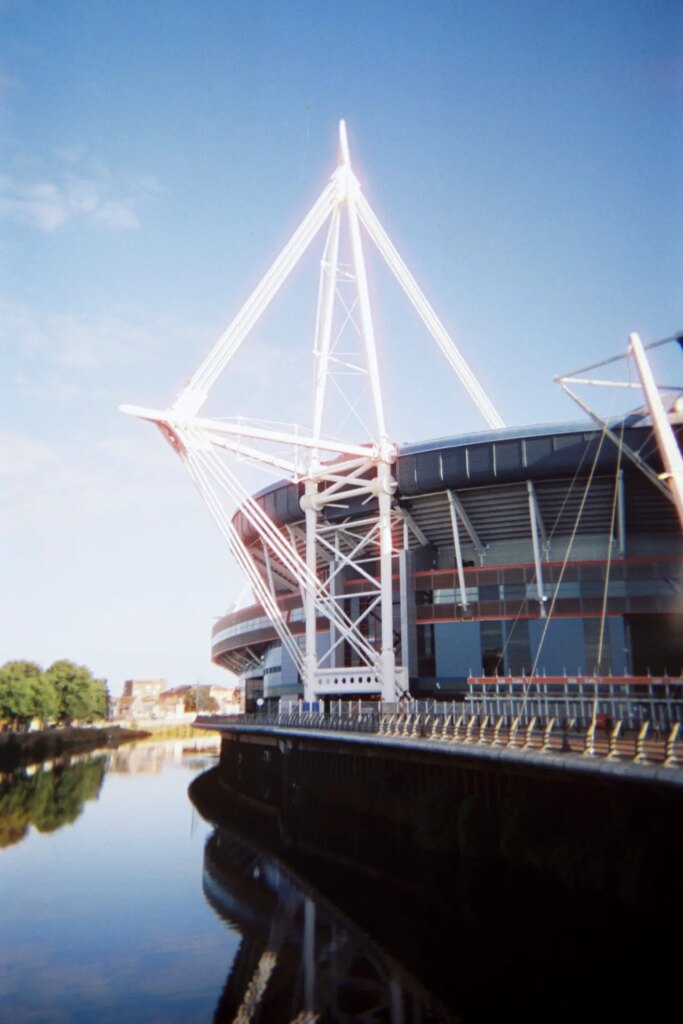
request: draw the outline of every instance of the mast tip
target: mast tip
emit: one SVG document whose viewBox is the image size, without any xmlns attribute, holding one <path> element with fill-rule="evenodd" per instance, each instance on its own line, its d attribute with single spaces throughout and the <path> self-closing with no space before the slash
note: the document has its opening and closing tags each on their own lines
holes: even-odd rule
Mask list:
<svg viewBox="0 0 683 1024">
<path fill-rule="evenodd" d="M 341 119 L 339 123 L 339 135 L 341 156 L 343 164 L 349 165 L 350 161 L 346 123 L 344 119 Z"/>
</svg>

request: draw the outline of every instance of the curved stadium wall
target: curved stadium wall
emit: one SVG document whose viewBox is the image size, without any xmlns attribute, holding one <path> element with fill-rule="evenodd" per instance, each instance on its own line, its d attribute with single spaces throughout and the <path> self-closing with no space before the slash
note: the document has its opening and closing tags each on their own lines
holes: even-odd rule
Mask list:
<svg viewBox="0 0 683 1024">
<path fill-rule="evenodd" d="M 648 477 L 600 430 L 586 423 L 508 429 L 398 446 L 396 503 L 403 525 L 396 531 L 395 612 L 397 663 L 407 666 L 411 693 L 417 697 L 453 697 L 465 689 L 468 676 L 537 674 L 680 675 L 683 667 L 683 543 L 673 505 Z M 249 696 L 270 699 L 304 692 L 294 667 L 260 605 L 255 605 L 224 616 L 213 626 L 212 661 L 244 677 Z M 299 503 L 302 488 L 284 481 L 259 493 L 255 498 L 281 530 L 303 550 L 303 515 Z M 300 593 L 272 561 L 271 570 L 283 615 L 303 644 L 304 620 Z M 650 427 L 624 424 L 618 431 L 627 446 L 658 474 L 662 468 Z M 232 520 L 258 566 L 264 561 L 259 541 L 239 509 Z M 454 505 L 463 567 L 464 595 L 456 565 L 453 509 Z M 354 505 L 325 514 L 350 520 L 368 510 Z M 318 652 L 329 646 L 329 625 L 318 621 Z M 362 582 L 345 575 L 342 584 L 347 595 L 362 591 Z M 379 643 L 379 623 L 367 619 L 368 636 Z"/>
</svg>

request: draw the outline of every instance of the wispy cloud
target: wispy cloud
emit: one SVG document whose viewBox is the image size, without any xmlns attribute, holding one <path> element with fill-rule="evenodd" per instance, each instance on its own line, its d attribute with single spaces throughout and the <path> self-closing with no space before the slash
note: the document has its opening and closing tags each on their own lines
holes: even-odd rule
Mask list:
<svg viewBox="0 0 683 1024">
<path fill-rule="evenodd" d="M 116 521 L 135 521 L 144 515 L 152 494 L 159 503 L 156 507 L 173 507 L 181 516 L 188 507 L 193 508 L 195 500 L 180 468 L 167 455 L 156 436 L 120 435 L 103 439 L 76 434 L 58 442 L 35 437 L 24 431 L 0 432 L 0 486 L 3 496 L 4 515 L 0 530 L 0 537 L 16 534 L 54 535 L 89 526 L 93 528 Z"/>
<path fill-rule="evenodd" d="M 129 198 L 114 198 L 107 195 L 107 186 L 97 179 L 77 178 L 70 176 L 58 183 L 50 181 L 22 182 L 4 174 L 0 179 L 0 217 L 43 232 L 52 232 L 74 220 L 83 220 L 97 227 L 119 230 L 134 230 L 140 227 L 134 200 Z"/>
<path fill-rule="evenodd" d="M 80 222 L 103 230 L 124 231 L 136 230 L 140 227 L 139 210 L 145 198 L 163 191 L 153 175 L 141 175 L 134 180 L 120 184 L 102 162 L 88 158 L 81 147 L 59 149 L 56 154 L 58 165 L 49 175 L 37 176 L 32 180 L 9 174 L 0 175 L 0 217 L 45 233 L 53 232 L 70 223 Z"/>
<path fill-rule="evenodd" d="M 56 457 L 54 452 L 46 443 L 24 435 L 13 433 L 0 433 L 0 479 L 31 477 L 35 474 L 43 472 L 47 466 L 53 466 L 56 462 Z"/>
<path fill-rule="evenodd" d="M 0 348 L 5 347 L 25 364 L 37 359 L 43 368 L 46 363 L 63 370 L 83 370 L 141 363 L 161 345 L 159 334 L 127 314 L 115 312 L 90 316 L 80 316 L 70 313 L 40 313 L 26 304 L 3 302 L 0 298 Z"/>
</svg>

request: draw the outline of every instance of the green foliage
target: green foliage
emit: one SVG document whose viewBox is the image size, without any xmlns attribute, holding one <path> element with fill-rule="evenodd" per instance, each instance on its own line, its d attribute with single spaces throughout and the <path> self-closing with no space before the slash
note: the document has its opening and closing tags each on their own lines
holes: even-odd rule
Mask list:
<svg viewBox="0 0 683 1024">
<path fill-rule="evenodd" d="M 206 689 L 201 687 L 192 687 L 184 694 L 184 708 L 185 712 L 216 712 L 220 709 L 217 700 L 206 692 Z"/>
<path fill-rule="evenodd" d="M 43 727 L 57 719 L 60 708 L 59 694 L 51 680 L 43 674 L 40 679 L 32 680 L 31 686 L 33 701 L 33 714 L 40 722 Z"/>
<path fill-rule="evenodd" d="M 42 676 L 42 670 L 37 663 L 23 660 L 7 661 L 0 669 L 0 674 L 3 679 L 12 680 L 36 680 Z"/>
<path fill-rule="evenodd" d="M 57 692 L 59 703 L 59 722 L 70 725 L 73 721 L 89 723 L 107 717 L 108 697 L 105 681 L 94 678 L 89 669 L 67 660 L 60 660 L 53 663 L 47 671 L 46 676 Z"/>
<path fill-rule="evenodd" d="M 35 692 L 42 679 L 42 671 L 36 663 L 25 661 L 9 661 L 0 668 L 0 718 L 8 723 L 16 731 L 26 729 L 35 714 Z"/>
<path fill-rule="evenodd" d="M 56 661 L 45 673 L 37 664 L 27 661 L 10 661 L 0 667 L 0 721 L 10 730 L 19 732 L 27 730 L 31 722 L 36 719 L 43 725 L 58 721 L 63 724 L 70 724 L 74 721 L 89 723 L 106 718 L 108 714 L 109 696 L 105 681 L 95 679 L 89 669 L 66 660 Z"/>
</svg>

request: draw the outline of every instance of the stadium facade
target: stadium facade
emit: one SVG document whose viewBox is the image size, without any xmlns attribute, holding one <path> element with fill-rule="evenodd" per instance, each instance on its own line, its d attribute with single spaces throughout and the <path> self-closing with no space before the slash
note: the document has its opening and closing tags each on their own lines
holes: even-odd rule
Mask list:
<svg viewBox="0 0 683 1024">
<path fill-rule="evenodd" d="M 674 505 L 624 452 L 637 452 L 644 465 L 661 474 L 661 460 L 651 427 L 643 419 L 611 427 L 621 446 L 590 422 L 495 430 L 420 443 L 399 445 L 395 468 L 393 587 L 396 663 L 404 666 L 406 687 L 413 696 L 451 698 L 464 691 L 469 676 L 681 675 L 683 664 L 683 541 Z M 215 623 L 212 636 L 212 661 L 242 676 L 250 699 L 302 696 L 304 682 L 261 604 L 230 612 Z M 276 558 L 269 557 L 249 519 L 238 509 L 231 522 L 274 593 L 283 618 L 303 650 L 305 613 L 302 596 Z M 258 493 L 256 502 L 291 543 L 304 545 L 303 485 L 284 481 Z M 330 555 L 319 558 L 318 573 L 332 575 L 371 644 L 380 648 L 379 621 L 373 613 L 362 619 L 365 580 L 338 566 Z M 316 618 L 318 657 L 338 643 L 330 662 L 353 667 L 354 652 L 335 639 L 334 627 L 323 617 Z M 355 523 L 368 514 L 368 501 L 359 499 L 340 509 L 327 505 L 322 516 L 352 537 Z"/>
</svg>

